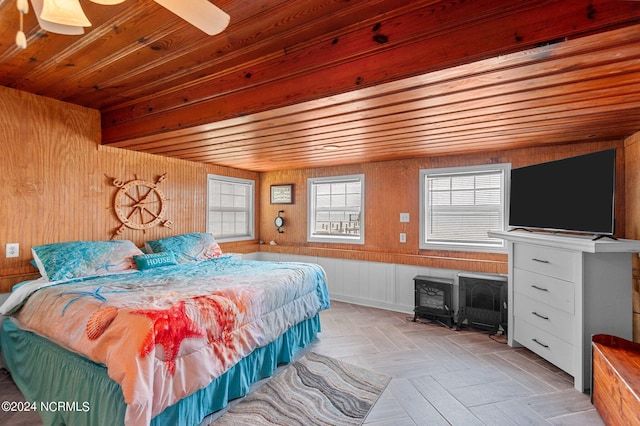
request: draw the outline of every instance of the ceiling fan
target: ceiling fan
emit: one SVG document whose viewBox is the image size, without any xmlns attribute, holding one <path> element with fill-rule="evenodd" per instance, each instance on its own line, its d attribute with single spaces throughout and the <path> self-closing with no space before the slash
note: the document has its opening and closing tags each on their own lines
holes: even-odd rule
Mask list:
<svg viewBox="0 0 640 426">
<path fill-rule="evenodd" d="M 47 31 L 67 35 L 78 35 L 84 33 L 84 28 L 92 25 L 84 13 L 78 0 L 31 0 L 38 21 L 41 28 Z M 228 26 L 230 19 L 229 15 L 211 3 L 207 0 L 153 0 L 157 3 L 209 35 L 215 35 L 220 33 Z M 23 31 L 23 15 L 28 13 L 29 7 L 27 0 L 17 0 L 17 7 L 20 12 L 20 29 L 16 37 L 16 44 L 22 48 L 26 48 L 26 37 Z M 95 3 L 103 5 L 117 5 L 126 0 L 89 0 Z"/>
</svg>

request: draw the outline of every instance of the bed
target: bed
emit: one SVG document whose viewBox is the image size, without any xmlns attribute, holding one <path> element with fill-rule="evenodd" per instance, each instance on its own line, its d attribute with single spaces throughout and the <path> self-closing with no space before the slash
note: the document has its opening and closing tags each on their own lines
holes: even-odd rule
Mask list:
<svg viewBox="0 0 640 426">
<path fill-rule="evenodd" d="M 211 234 L 193 233 L 147 242 L 145 253 L 129 241 L 75 242 L 45 245 L 33 248 L 34 259 L 43 278 L 16 286 L 8 299 L 0 308 L 0 313 L 12 315 L 3 322 L 0 344 L 7 369 L 33 409 L 37 409 L 46 424 L 97 424 L 156 425 L 198 425 L 206 415 L 225 407 L 227 401 L 247 394 L 252 383 L 270 375 L 279 364 L 292 361 L 295 352 L 309 344 L 320 330 L 319 312 L 330 307 L 324 272 L 320 266 L 308 263 L 238 260 L 223 254 Z"/>
</svg>

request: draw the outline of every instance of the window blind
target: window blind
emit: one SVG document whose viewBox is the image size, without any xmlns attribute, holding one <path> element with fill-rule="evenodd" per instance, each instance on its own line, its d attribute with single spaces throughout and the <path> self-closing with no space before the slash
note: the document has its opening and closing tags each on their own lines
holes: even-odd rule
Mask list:
<svg viewBox="0 0 640 426">
<path fill-rule="evenodd" d="M 504 225 L 504 177 L 505 173 L 503 169 L 490 170 L 425 174 L 425 220 L 426 224 L 425 243 L 436 244 L 478 245 L 485 246 L 501 245 L 503 241 L 492 239 L 486 233 L 492 230 L 502 230 Z"/>
<path fill-rule="evenodd" d="M 208 184 L 208 207 L 207 228 L 218 240 L 225 240 L 253 238 L 253 181 L 230 178 L 210 176 Z"/>
<path fill-rule="evenodd" d="M 326 240 L 330 238 L 338 239 L 334 242 L 362 242 L 363 194 L 363 176 L 359 175 L 338 177 L 309 179 L 309 216 L 310 220 L 309 231 L 309 241 L 315 241 Z"/>
</svg>

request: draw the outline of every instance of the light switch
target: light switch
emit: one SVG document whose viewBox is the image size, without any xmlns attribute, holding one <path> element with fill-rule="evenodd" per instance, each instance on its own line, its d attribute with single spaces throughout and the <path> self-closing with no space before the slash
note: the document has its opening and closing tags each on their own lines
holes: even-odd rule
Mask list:
<svg viewBox="0 0 640 426">
<path fill-rule="evenodd" d="M 410 217 L 409 213 L 400 213 L 400 221 L 401 223 L 405 223 L 410 221 Z"/>
</svg>

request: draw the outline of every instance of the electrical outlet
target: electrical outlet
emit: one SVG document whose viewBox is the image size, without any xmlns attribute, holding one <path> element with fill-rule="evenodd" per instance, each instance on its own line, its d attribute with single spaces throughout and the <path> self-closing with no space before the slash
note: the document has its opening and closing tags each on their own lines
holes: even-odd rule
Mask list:
<svg viewBox="0 0 640 426">
<path fill-rule="evenodd" d="M 409 213 L 400 213 L 400 222 L 402 223 L 406 223 L 410 221 L 410 217 Z"/>
<path fill-rule="evenodd" d="M 402 243 L 406 243 L 406 233 L 400 233 L 400 242 Z"/>
<path fill-rule="evenodd" d="M 8 243 L 6 244 L 6 248 L 5 255 L 6 253 L 6 258 L 14 258 L 19 256 L 19 243 Z"/>
</svg>

